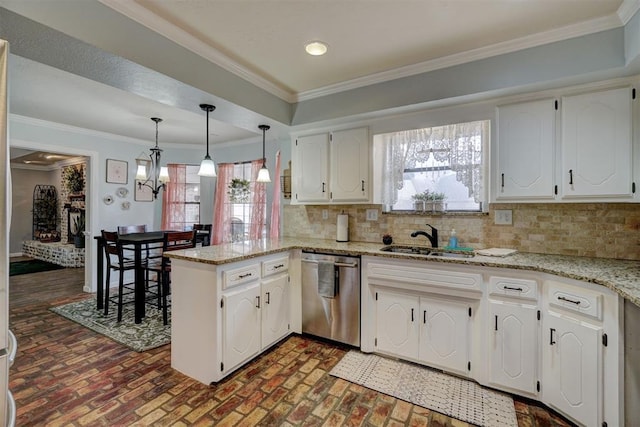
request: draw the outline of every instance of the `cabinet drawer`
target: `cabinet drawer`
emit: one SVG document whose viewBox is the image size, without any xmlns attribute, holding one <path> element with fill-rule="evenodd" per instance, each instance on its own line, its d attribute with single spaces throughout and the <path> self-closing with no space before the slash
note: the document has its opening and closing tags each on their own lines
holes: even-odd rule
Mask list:
<svg viewBox="0 0 640 427">
<path fill-rule="evenodd" d="M 260 278 L 260 264 L 253 264 L 251 265 L 242 267 L 234 269 L 230 269 L 222 272 L 223 289 L 225 289 L 246 283 L 251 282 Z"/>
<path fill-rule="evenodd" d="M 548 285 L 547 294 L 549 299 L 549 303 L 552 307 L 579 313 L 593 318 L 598 320 L 602 320 L 602 314 L 603 294 L 585 289 L 580 289 L 576 287 L 568 287 L 555 282 L 550 282 Z"/>
<path fill-rule="evenodd" d="M 515 299 L 532 300 L 538 300 L 538 285 L 535 280 L 500 277 L 490 277 L 490 295 L 501 296 Z"/>
<path fill-rule="evenodd" d="M 282 257 L 276 259 L 262 262 L 262 276 L 265 277 L 282 272 L 287 271 L 288 269 L 289 257 Z"/>
</svg>

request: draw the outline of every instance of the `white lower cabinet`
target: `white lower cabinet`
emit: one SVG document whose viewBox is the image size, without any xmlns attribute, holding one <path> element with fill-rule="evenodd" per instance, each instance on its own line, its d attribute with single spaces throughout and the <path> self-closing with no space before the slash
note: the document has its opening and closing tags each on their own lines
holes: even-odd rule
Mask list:
<svg viewBox="0 0 640 427">
<path fill-rule="evenodd" d="M 437 298 L 428 298 L 420 297 L 420 340 L 419 359 L 427 364 L 467 376 L 470 369 L 469 362 L 469 341 L 470 305 L 461 302 Z"/>
<path fill-rule="evenodd" d="M 282 274 L 273 278 L 263 280 L 262 285 L 262 342 L 261 349 L 265 349 L 273 344 L 286 335 L 289 331 L 289 306 L 288 283 L 288 275 Z"/>
<path fill-rule="evenodd" d="M 490 359 L 489 381 L 491 385 L 530 395 L 535 395 L 537 390 L 538 334 L 537 306 L 499 301 L 491 301 L 489 312 L 491 334 L 489 355 Z"/>
<path fill-rule="evenodd" d="M 589 426 L 602 426 L 602 362 L 601 358 L 602 350 L 602 328 L 549 311 L 543 323 L 547 342 L 543 349 L 543 370 L 544 400 L 549 406 L 553 407 L 576 421 Z"/>
<path fill-rule="evenodd" d="M 468 375 L 469 367 L 469 304 L 443 298 L 419 296 L 379 289 L 376 292 L 376 351 L 421 362 L 451 372 Z"/>
<path fill-rule="evenodd" d="M 299 272 L 299 266 L 290 266 L 290 253 L 286 251 L 227 264 L 217 265 L 176 259 L 172 260 L 172 321 L 171 330 L 172 340 L 171 367 L 205 384 L 218 382 L 280 340 L 291 332 L 291 307 L 300 307 L 299 300 L 294 306 L 291 300 L 292 295 L 299 295 L 299 285 L 292 292 L 289 277 L 290 268 Z"/>
<path fill-rule="evenodd" d="M 377 350 L 386 353 L 417 360 L 419 352 L 419 325 L 416 318 L 419 307 L 419 301 L 416 296 L 379 289 L 376 293 L 376 324 Z"/>
<path fill-rule="evenodd" d="M 603 286 L 548 274 L 487 267 L 438 265 L 422 261 L 388 260 L 381 261 L 379 257 L 362 257 L 362 351 L 379 353 L 423 364 L 473 379 L 484 385 L 541 401 L 580 426 L 596 427 L 624 425 L 623 307 L 620 296 Z"/>
<path fill-rule="evenodd" d="M 223 293 L 223 353 L 224 371 L 233 369 L 243 362 L 253 357 L 261 350 L 260 307 L 260 293 L 261 287 L 259 281 L 249 285 L 243 286 L 242 289 L 233 290 Z"/>
</svg>

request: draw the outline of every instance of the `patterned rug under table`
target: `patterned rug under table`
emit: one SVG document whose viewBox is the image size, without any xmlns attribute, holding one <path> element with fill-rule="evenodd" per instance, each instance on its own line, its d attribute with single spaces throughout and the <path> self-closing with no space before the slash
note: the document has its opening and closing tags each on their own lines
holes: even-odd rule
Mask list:
<svg viewBox="0 0 640 427">
<path fill-rule="evenodd" d="M 409 363 L 393 360 L 371 354 L 366 354 L 353 350 L 348 352 L 329 374 L 343 379 L 466 422 L 480 426 L 493 427 L 518 426 L 513 400 L 509 395 L 485 388 L 473 382 Z"/>
<path fill-rule="evenodd" d="M 163 326 L 162 311 L 151 307 L 146 308 L 146 316 L 139 325 L 134 323 L 133 304 L 125 304 L 123 308 L 123 317 L 121 322 L 117 322 L 117 305 L 110 306 L 109 313 L 106 317 L 101 310 L 97 310 L 94 298 L 51 308 L 51 311 L 80 324 L 136 351 L 141 352 L 168 344 L 171 340 L 171 325 Z"/>
</svg>

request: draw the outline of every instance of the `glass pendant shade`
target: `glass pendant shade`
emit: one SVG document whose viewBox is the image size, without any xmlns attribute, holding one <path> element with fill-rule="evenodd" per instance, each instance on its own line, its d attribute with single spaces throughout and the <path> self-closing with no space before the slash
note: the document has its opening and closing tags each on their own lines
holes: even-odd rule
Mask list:
<svg viewBox="0 0 640 427">
<path fill-rule="evenodd" d="M 215 106 L 208 104 L 199 104 L 201 109 L 206 112 L 206 154 L 204 158 L 201 163 L 198 173 L 199 176 L 210 177 L 216 177 L 215 164 L 210 156 L 209 151 L 209 113 L 215 110 Z"/>
<path fill-rule="evenodd" d="M 160 172 L 158 179 L 158 181 L 164 184 L 170 182 L 169 174 L 168 172 L 168 168 L 166 167 L 161 167 Z"/>
<path fill-rule="evenodd" d="M 263 183 L 270 183 L 271 181 L 269 172 L 266 166 L 265 145 L 265 138 L 266 130 L 270 129 L 270 125 L 259 125 L 258 127 L 262 130 L 263 136 L 262 142 L 263 154 L 263 164 L 259 172 L 257 177 L 256 182 Z"/>
<path fill-rule="evenodd" d="M 147 178 L 147 168 L 146 164 L 142 164 L 147 161 L 143 159 L 136 159 L 137 166 L 137 170 L 135 179 L 145 181 Z"/>
<path fill-rule="evenodd" d="M 202 160 L 198 174 L 199 176 L 212 177 L 216 177 L 215 164 L 212 159 L 208 156 Z"/>
<path fill-rule="evenodd" d="M 267 165 L 263 165 L 259 171 L 256 181 L 262 183 L 270 183 L 271 181 L 269 172 L 266 166 Z"/>
</svg>

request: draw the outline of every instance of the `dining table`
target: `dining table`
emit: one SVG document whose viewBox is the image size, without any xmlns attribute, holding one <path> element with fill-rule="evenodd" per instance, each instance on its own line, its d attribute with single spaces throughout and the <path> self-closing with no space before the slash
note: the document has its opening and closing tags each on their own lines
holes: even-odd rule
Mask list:
<svg viewBox="0 0 640 427">
<path fill-rule="evenodd" d="M 166 231 L 151 231 L 147 232 L 125 234 L 118 237 L 123 246 L 133 251 L 134 255 L 134 320 L 136 324 L 140 324 L 145 316 L 145 308 L 146 292 L 145 279 L 146 275 L 143 260 L 143 248 L 145 252 L 152 245 L 156 245 L 163 242 Z M 97 299 L 97 310 L 104 308 L 104 290 L 103 286 L 109 286 L 109 284 L 104 284 L 104 257 L 106 254 L 104 249 L 105 241 L 101 236 L 96 236 L 98 254 L 103 254 L 103 256 L 98 256 L 97 269 L 98 280 Z"/>
</svg>

